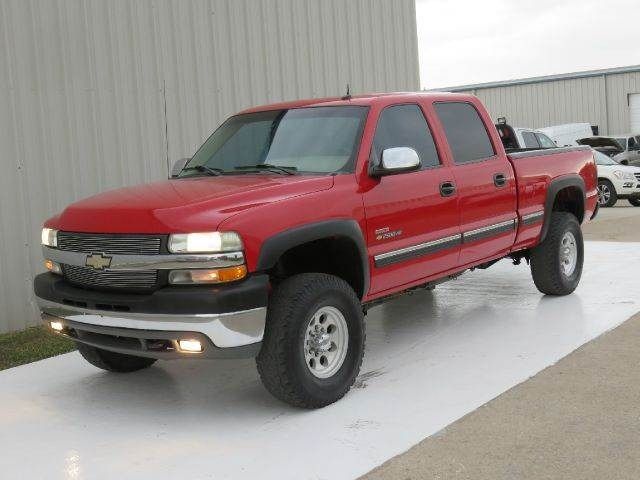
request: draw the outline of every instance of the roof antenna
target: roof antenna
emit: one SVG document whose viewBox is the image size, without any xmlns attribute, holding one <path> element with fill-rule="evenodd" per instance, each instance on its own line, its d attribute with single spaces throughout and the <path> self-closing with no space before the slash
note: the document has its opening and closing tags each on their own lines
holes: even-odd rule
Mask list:
<svg viewBox="0 0 640 480">
<path fill-rule="evenodd" d="M 352 97 L 350 93 L 350 86 L 347 82 L 346 91 L 346 95 L 340 98 L 343 100 L 351 100 Z"/>
</svg>

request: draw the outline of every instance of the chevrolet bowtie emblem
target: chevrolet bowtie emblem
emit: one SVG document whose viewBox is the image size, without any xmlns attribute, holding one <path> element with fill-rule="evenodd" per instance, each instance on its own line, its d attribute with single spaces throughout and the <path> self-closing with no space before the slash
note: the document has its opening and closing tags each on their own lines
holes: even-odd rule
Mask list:
<svg viewBox="0 0 640 480">
<path fill-rule="evenodd" d="M 85 263 L 85 266 L 90 267 L 96 270 L 102 270 L 109 267 L 111 265 L 112 257 L 106 256 L 102 253 L 93 253 L 87 256 Z"/>
</svg>

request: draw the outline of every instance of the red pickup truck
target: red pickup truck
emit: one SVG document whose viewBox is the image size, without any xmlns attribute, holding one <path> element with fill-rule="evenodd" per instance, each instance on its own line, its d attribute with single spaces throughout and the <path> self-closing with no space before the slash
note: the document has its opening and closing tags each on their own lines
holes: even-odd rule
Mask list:
<svg viewBox="0 0 640 480">
<path fill-rule="evenodd" d="M 593 156 L 588 146 L 506 153 L 499 134 L 482 104 L 472 95 L 437 93 L 401 93 L 290 102 L 249 109 L 227 119 L 189 160 L 179 162 L 170 180 L 111 191 L 75 203 L 45 223 L 41 236 L 47 272 L 35 277 L 34 288 L 44 321 L 55 331 L 76 341 L 81 355 L 98 368 L 125 373 L 148 367 L 158 359 L 255 356 L 260 377 L 270 393 L 293 405 L 310 408 L 323 407 L 341 398 L 353 384 L 363 359 L 365 336 L 364 316 L 368 308 L 410 290 L 433 287 L 472 268 L 486 268 L 503 258 L 530 263 L 534 283 L 543 294 L 566 295 L 576 289 L 584 264 L 581 225 L 597 212 L 597 174 Z"/>
</svg>

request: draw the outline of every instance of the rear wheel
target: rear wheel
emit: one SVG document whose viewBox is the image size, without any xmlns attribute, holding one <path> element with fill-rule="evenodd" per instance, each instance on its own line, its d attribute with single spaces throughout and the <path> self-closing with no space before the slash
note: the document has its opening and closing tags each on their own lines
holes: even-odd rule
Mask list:
<svg viewBox="0 0 640 480">
<path fill-rule="evenodd" d="M 583 266 L 584 254 L 583 239 L 579 222 L 573 214 L 564 212 L 552 212 L 549 228 L 545 240 L 531 251 L 531 271 L 534 282 L 539 291 L 548 295 L 567 295 L 574 291 L 580 280 Z"/>
<path fill-rule="evenodd" d="M 640 197 L 631 197 L 627 199 L 631 205 L 635 207 L 640 207 Z"/>
<path fill-rule="evenodd" d="M 617 200 L 617 194 L 614 186 L 609 180 L 605 179 L 598 179 L 598 202 L 601 207 L 612 207 L 616 204 Z"/>
<path fill-rule="evenodd" d="M 77 343 L 78 350 L 85 360 L 97 367 L 111 372 L 126 373 L 137 371 L 148 367 L 155 363 L 156 359 L 144 357 L 140 357 L 113 352 L 101 349 L 81 343 Z"/>
<path fill-rule="evenodd" d="M 354 291 L 345 281 L 332 275 L 313 273 L 291 276 L 275 289 L 269 301 L 269 311 L 262 348 L 256 360 L 261 380 L 269 392 L 277 398 L 294 406 L 306 408 L 319 408 L 335 402 L 347 393 L 359 372 L 364 352 L 365 333 L 361 304 Z"/>
</svg>

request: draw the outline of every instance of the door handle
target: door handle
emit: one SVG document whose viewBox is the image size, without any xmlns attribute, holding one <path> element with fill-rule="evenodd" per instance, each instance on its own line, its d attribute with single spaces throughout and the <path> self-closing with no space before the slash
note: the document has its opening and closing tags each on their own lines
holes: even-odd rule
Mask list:
<svg viewBox="0 0 640 480">
<path fill-rule="evenodd" d="M 446 181 L 441 183 L 439 188 L 441 197 L 446 197 L 450 196 L 454 194 L 456 190 L 455 184 L 451 181 Z"/>
<path fill-rule="evenodd" d="M 495 173 L 493 177 L 494 185 L 497 187 L 502 187 L 506 185 L 507 181 L 505 174 L 501 173 Z"/>
</svg>

